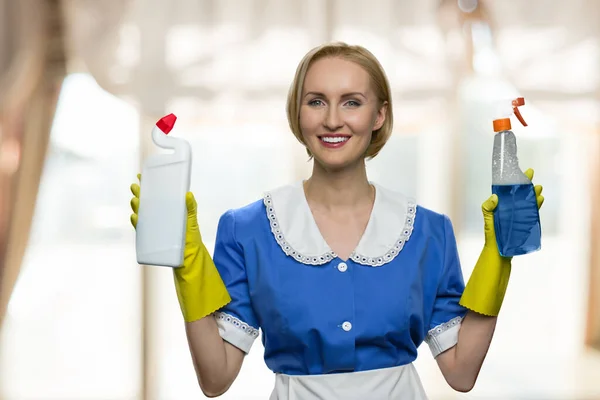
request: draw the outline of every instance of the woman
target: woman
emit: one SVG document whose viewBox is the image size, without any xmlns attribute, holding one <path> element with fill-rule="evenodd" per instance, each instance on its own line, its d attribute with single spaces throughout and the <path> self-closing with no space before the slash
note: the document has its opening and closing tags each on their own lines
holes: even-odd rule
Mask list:
<svg viewBox="0 0 600 400">
<path fill-rule="evenodd" d="M 277 374 L 271 399 L 426 399 L 426 395 L 412 362 L 416 359 L 418 346 L 425 340 L 449 386 L 464 393 L 473 387 L 489 346 L 510 273 L 511 260 L 498 255 L 492 218 L 498 197 L 492 196 L 483 205 L 486 243 L 465 289 L 451 221 L 445 216 L 416 205 L 413 200 L 368 181 L 364 161 L 377 155 L 391 135 L 393 118 L 389 85 L 383 69 L 373 55 L 362 47 L 336 43 L 312 49 L 300 63 L 289 92 L 287 110 L 291 130 L 314 160 L 312 176 L 305 181 L 275 189 L 247 207 L 227 211 L 219 221 L 213 262 L 202 242 L 196 219 L 196 203 L 192 194 L 187 194 L 188 219 L 184 265 L 173 272 L 193 361 L 202 391 L 211 398 L 226 392 L 235 379 L 245 357 L 261 329 L 267 366 Z M 132 225 L 137 223 L 139 185 L 133 184 Z M 540 185 L 535 187 L 539 207 L 543 201 Z"/>
</svg>

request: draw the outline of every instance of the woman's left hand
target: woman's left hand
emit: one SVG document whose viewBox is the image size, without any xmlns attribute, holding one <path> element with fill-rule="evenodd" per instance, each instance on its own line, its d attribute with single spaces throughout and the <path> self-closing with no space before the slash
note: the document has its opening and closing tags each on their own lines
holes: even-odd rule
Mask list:
<svg viewBox="0 0 600 400">
<path fill-rule="evenodd" d="M 498 250 L 495 234 L 494 223 L 494 212 L 498 203 L 497 195 L 492 195 L 482 205 L 484 224 L 485 241 L 482 251 L 474 268 L 460 300 L 461 305 L 480 314 L 491 316 L 498 316 L 504 297 L 510 276 L 512 258 L 501 256 Z M 542 204 L 545 198 L 541 195 L 543 186 L 538 185 L 534 186 L 538 209 Z M 524 172 L 531 181 L 535 172 L 531 168 Z"/>
<path fill-rule="evenodd" d="M 494 224 L 494 211 L 498 204 L 498 199 L 497 195 L 493 194 L 482 204 L 482 209 L 484 221 L 485 247 L 492 246 L 497 247 Z M 540 185 L 534 185 L 534 189 L 539 210 L 544 202 L 544 197 L 542 194 L 543 187 Z M 534 170 L 530 168 L 523 173 L 529 178 L 527 179 L 532 180 L 534 175 Z"/>
</svg>

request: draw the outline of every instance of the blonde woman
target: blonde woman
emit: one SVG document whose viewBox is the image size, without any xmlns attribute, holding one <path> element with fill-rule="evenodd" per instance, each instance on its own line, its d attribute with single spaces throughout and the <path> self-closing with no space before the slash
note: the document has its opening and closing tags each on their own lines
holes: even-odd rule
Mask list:
<svg viewBox="0 0 600 400">
<path fill-rule="evenodd" d="M 277 375 L 270 400 L 351 399 L 427 399 L 413 363 L 420 345 L 427 342 L 448 384 L 457 391 L 468 392 L 474 385 L 491 341 L 511 269 L 511 260 L 498 255 L 492 216 L 498 200 L 494 195 L 483 203 L 485 243 L 468 285 L 464 285 L 453 227 L 448 217 L 422 207 L 412 199 L 367 180 L 365 161 L 377 155 L 392 133 L 393 117 L 389 83 L 380 64 L 367 49 L 335 42 L 311 50 L 300 63 L 288 95 L 287 113 L 291 130 L 313 159 L 313 172 L 308 179 L 272 190 L 250 205 L 225 212 L 219 222 L 213 260 L 203 245 L 196 218 L 196 203 L 192 194 L 187 193 L 188 219 L 184 265 L 174 270 L 176 289 L 186 325 L 187 336 L 200 387 L 206 396 L 216 397 L 226 392 L 237 377 L 244 359 L 261 330 L 266 365 Z M 139 185 L 133 184 L 132 225 L 137 223 Z M 535 187 L 539 207 L 543 201 L 540 185 Z"/>
</svg>

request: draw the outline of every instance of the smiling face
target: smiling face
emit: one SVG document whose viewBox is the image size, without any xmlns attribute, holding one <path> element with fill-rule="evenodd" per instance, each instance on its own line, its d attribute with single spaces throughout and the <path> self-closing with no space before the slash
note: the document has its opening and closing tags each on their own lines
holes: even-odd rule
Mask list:
<svg viewBox="0 0 600 400">
<path fill-rule="evenodd" d="M 377 97 L 373 89 L 370 76 L 359 64 L 337 57 L 325 57 L 314 62 L 307 71 L 300 101 L 299 125 L 304 143 L 317 162 L 327 169 L 337 170 L 362 161 L 371 142 L 373 131 L 380 129 L 385 120 L 386 108 Z"/>
</svg>

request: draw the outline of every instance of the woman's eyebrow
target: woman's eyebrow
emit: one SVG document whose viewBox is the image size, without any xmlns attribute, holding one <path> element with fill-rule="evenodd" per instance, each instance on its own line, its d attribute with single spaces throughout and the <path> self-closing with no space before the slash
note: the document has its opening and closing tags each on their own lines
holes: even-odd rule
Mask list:
<svg viewBox="0 0 600 400">
<path fill-rule="evenodd" d="M 340 97 L 344 98 L 351 97 L 360 96 L 366 99 L 366 95 L 360 92 L 348 92 L 350 93 L 345 93 Z M 312 92 L 307 92 L 304 97 L 312 96 L 321 97 L 328 97 L 323 94 L 324 93 L 311 91 Z"/>
</svg>

